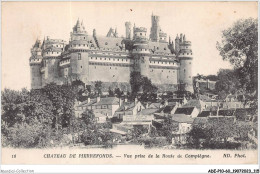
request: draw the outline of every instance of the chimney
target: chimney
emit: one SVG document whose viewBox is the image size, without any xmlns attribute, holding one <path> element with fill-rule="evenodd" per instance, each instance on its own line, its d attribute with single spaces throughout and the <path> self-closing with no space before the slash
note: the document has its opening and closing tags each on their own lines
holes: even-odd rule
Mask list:
<svg viewBox="0 0 260 174">
<path fill-rule="evenodd" d="M 124 102 L 128 102 L 127 96 L 126 98 L 125 96 Z"/>
<path fill-rule="evenodd" d="M 123 101 L 120 97 L 119 99 L 119 106 L 122 106 L 123 102 Z"/>
<path fill-rule="evenodd" d="M 167 99 L 166 101 L 165 99 L 165 106 L 167 106 L 169 104 Z"/>
<path fill-rule="evenodd" d="M 138 99 L 136 97 L 134 103 L 136 105 L 138 101 Z"/>
<path fill-rule="evenodd" d="M 96 103 L 97 101 L 97 104 L 100 100 L 100 95 L 99 97 L 98 95 Z"/>
<path fill-rule="evenodd" d="M 146 109 L 148 109 L 149 105 L 147 101 L 146 105 Z"/>
<path fill-rule="evenodd" d="M 90 97 L 87 98 L 87 103 L 90 103 Z"/>
</svg>

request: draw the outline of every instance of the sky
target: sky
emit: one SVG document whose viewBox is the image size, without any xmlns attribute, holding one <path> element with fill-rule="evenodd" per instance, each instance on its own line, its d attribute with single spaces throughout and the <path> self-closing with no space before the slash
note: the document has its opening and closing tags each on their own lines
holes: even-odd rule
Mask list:
<svg viewBox="0 0 260 174">
<path fill-rule="evenodd" d="M 30 72 L 29 61 L 31 48 L 37 38 L 41 40 L 47 36 L 54 39 L 64 39 L 69 42 L 70 33 L 78 18 L 83 21 L 88 34 L 92 35 L 94 27 L 98 35 L 106 35 L 110 27 L 116 27 L 120 36 L 125 36 L 125 22 L 129 21 L 139 27 L 146 27 L 149 35 L 151 24 L 151 14 L 160 16 L 160 28 L 175 40 L 176 35 L 182 33 L 186 35 L 186 39 L 192 42 L 193 57 L 193 75 L 201 74 L 205 75 L 216 74 L 220 68 L 232 68 L 229 62 L 223 61 L 216 47 L 216 42 L 221 40 L 221 32 L 226 29 L 232 26 L 234 22 L 242 18 L 248 18 L 250 17 L 257 18 L 258 12 L 257 2 L 2 2 L 2 52 L 1 56 L 2 62 L 2 89 L 9 88 L 18 90 L 24 87 L 30 90 Z"/>
</svg>

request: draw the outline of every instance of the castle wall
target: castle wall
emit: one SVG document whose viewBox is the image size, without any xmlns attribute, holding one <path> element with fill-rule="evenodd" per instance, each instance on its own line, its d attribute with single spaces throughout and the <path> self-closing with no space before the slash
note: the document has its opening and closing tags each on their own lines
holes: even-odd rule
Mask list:
<svg viewBox="0 0 260 174">
<path fill-rule="evenodd" d="M 144 76 L 149 77 L 149 56 L 145 55 L 141 55 L 137 54 L 138 55 L 134 55 L 134 71 L 139 72 L 140 72 L 140 74 Z"/>
<path fill-rule="evenodd" d="M 45 75 L 46 75 L 45 78 L 46 76 L 45 80 L 47 84 L 48 83 L 55 82 L 59 77 L 58 71 L 60 70 L 58 70 L 59 66 L 58 68 L 59 64 L 59 59 L 57 58 L 49 58 L 45 59 L 46 61 L 46 67 L 45 72 L 46 70 Z"/>
<path fill-rule="evenodd" d="M 192 59 L 190 58 L 181 58 L 180 61 L 180 83 L 184 83 L 193 85 L 192 84 Z"/>
<path fill-rule="evenodd" d="M 161 67 L 150 67 L 149 70 L 150 70 L 148 78 L 149 77 L 151 79 L 152 83 L 157 84 L 178 84 L 178 69 L 168 69 Z"/>
<path fill-rule="evenodd" d="M 30 69 L 31 77 L 31 88 L 34 89 L 38 89 L 42 87 L 42 79 L 40 70 L 41 66 L 41 64 L 37 64 L 35 65 L 31 65 Z"/>
<path fill-rule="evenodd" d="M 88 52 L 73 52 L 72 54 L 71 52 L 70 65 L 70 71 L 72 76 L 72 80 L 74 80 L 78 79 L 82 81 L 87 84 L 89 80 L 89 59 Z M 66 74 L 66 69 L 65 72 Z"/>
<path fill-rule="evenodd" d="M 129 64 L 127 65 L 120 65 L 120 64 L 116 66 L 111 64 L 107 64 L 103 63 L 104 64 L 93 63 L 92 61 L 89 66 L 89 81 L 94 82 L 94 81 L 111 82 L 128 82 L 129 84 L 130 76 L 130 70 L 131 68 Z"/>
</svg>

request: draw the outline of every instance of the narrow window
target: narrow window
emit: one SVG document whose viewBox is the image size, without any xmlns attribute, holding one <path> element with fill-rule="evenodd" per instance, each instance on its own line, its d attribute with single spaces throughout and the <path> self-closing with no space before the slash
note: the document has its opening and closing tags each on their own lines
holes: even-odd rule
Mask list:
<svg viewBox="0 0 260 174">
<path fill-rule="evenodd" d="M 81 60 L 81 53 L 78 53 L 78 60 Z"/>
</svg>

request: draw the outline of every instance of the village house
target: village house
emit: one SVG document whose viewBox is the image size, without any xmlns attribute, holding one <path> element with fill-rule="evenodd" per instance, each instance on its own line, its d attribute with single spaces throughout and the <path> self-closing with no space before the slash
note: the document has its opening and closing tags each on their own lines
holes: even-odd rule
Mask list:
<svg viewBox="0 0 260 174">
<path fill-rule="evenodd" d="M 177 108 L 174 114 L 175 116 L 178 115 L 185 115 L 191 117 L 189 118 L 194 118 L 198 116 L 199 112 L 199 110 L 195 107 L 180 107 L 182 108 Z"/>
<path fill-rule="evenodd" d="M 124 103 L 123 101 L 119 108 L 117 108 L 113 117 L 115 117 L 121 120 L 122 120 L 124 115 L 136 115 L 144 109 L 146 108 L 142 105 L 142 103 L 136 99 L 135 100 L 134 102 L 130 102 L 125 99 Z"/>
<path fill-rule="evenodd" d="M 77 117 L 81 117 L 81 114 L 87 109 L 92 110 L 94 114 L 97 113 L 99 113 L 106 116 L 106 117 L 110 118 L 114 115 L 115 111 L 119 108 L 120 104 L 120 99 L 119 99 L 116 97 L 108 97 L 102 98 L 98 97 L 94 99 L 87 98 L 89 99 L 88 100 L 81 103 L 77 106 L 76 107 L 75 113 Z"/>
<path fill-rule="evenodd" d="M 188 101 L 186 101 L 188 102 L 181 107 L 196 107 L 200 113 L 202 111 L 206 108 L 206 106 L 205 102 L 201 101 L 203 100 L 192 99 Z"/>
<path fill-rule="evenodd" d="M 174 129 L 175 130 L 171 133 L 173 134 L 172 143 L 173 145 L 180 144 L 186 144 L 187 142 L 188 133 L 189 133 L 192 127 L 192 124 L 194 119 L 187 115 L 183 114 L 178 114 L 180 115 L 173 115 L 172 118 Z"/>
</svg>

